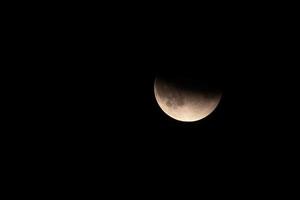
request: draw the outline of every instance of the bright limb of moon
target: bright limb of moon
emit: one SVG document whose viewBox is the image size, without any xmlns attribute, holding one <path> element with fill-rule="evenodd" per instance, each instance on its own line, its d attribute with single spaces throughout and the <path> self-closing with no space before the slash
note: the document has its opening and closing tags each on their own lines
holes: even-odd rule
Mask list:
<svg viewBox="0 0 300 200">
<path fill-rule="evenodd" d="M 160 108 L 170 117 L 179 121 L 188 122 L 192 122 L 200 120 L 208 116 L 215 110 L 219 103 L 221 99 L 221 94 L 220 92 L 198 91 L 193 91 L 185 89 L 162 79 L 156 78 L 154 85 L 154 92 L 156 100 Z"/>
</svg>

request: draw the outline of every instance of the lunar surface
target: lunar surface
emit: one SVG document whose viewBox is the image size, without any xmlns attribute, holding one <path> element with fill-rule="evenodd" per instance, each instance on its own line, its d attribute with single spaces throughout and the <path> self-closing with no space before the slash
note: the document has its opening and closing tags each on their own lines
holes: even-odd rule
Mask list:
<svg viewBox="0 0 300 200">
<path fill-rule="evenodd" d="M 221 92 L 199 87 L 191 89 L 187 87 L 181 83 L 176 82 L 157 77 L 154 84 L 154 92 L 156 100 L 160 108 L 169 116 L 177 120 L 185 122 L 192 122 L 200 120 L 206 117 L 212 113 L 218 105 L 222 96 Z"/>
</svg>

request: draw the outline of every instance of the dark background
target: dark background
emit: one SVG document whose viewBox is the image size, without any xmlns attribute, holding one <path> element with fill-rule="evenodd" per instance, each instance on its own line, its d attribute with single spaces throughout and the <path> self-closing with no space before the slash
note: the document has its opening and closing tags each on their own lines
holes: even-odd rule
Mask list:
<svg viewBox="0 0 300 200">
<path fill-rule="evenodd" d="M 286 162 L 297 146 L 292 144 L 295 134 L 291 129 L 295 119 L 293 115 L 296 105 L 294 96 L 297 77 L 291 66 L 295 66 L 290 58 L 295 54 L 291 46 L 288 23 L 275 15 L 270 15 L 260 11 L 254 13 L 244 8 L 231 10 L 220 8 L 204 9 L 193 11 L 162 8 L 154 11 L 147 6 L 133 11 L 113 6 L 112 9 L 91 10 L 92 6 L 87 8 L 75 9 L 68 6 L 58 6 L 55 12 L 42 9 L 27 13 L 25 17 L 17 17 L 16 21 L 8 31 L 12 38 L 7 52 L 16 52 L 9 63 L 13 72 L 12 77 L 6 84 L 17 88 L 11 91 L 10 101 L 13 105 L 8 119 L 18 119 L 10 126 L 14 141 L 23 151 L 17 151 L 18 157 L 25 157 L 24 163 L 39 162 L 35 169 L 46 169 L 50 176 L 72 180 L 88 177 L 109 176 L 108 186 L 116 180 L 121 180 L 120 184 L 128 184 L 129 180 L 134 180 L 138 183 L 146 180 L 157 182 L 164 180 L 175 181 L 180 178 L 193 177 L 206 179 L 208 185 L 216 180 L 221 184 L 250 180 L 274 180 L 274 167 Z M 191 123 L 184 123 L 173 120 L 162 112 L 154 99 L 153 86 L 155 77 L 162 71 L 172 73 L 191 73 L 220 87 L 224 93 L 220 104 L 212 114 L 199 122 Z"/>
</svg>

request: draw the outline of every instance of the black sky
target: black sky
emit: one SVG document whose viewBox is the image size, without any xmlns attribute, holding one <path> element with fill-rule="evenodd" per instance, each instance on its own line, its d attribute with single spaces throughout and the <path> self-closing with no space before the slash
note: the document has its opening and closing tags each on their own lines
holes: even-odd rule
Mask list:
<svg viewBox="0 0 300 200">
<path fill-rule="evenodd" d="M 62 9 L 62 16 L 55 18 L 49 14 L 44 18 L 33 16 L 31 21 L 20 18 L 21 25 L 16 33 L 22 33 L 22 39 L 17 35 L 14 40 L 21 47 L 16 49 L 23 55 L 10 60 L 21 63 L 15 66 L 30 66 L 15 70 L 13 76 L 22 77 L 22 83 L 8 82 L 17 85 L 18 90 L 11 90 L 18 95 L 12 102 L 18 110 L 11 112 L 14 117 L 21 119 L 22 123 L 12 125 L 26 131 L 19 131 L 17 137 L 27 147 L 31 147 L 39 159 L 52 157 L 59 166 L 67 165 L 66 171 L 72 171 L 72 167 L 77 166 L 85 170 L 76 170 L 85 173 L 92 171 L 91 178 L 99 171 L 104 174 L 126 177 L 124 181 L 132 179 L 131 174 L 142 175 L 159 183 L 162 173 L 174 178 L 175 169 L 192 177 L 196 174 L 225 177 L 224 182 L 231 179 L 231 174 L 250 176 L 255 176 L 262 166 L 281 155 L 282 149 L 288 149 L 291 138 L 289 123 L 297 119 L 289 113 L 294 111 L 295 100 L 297 73 L 293 73 L 287 65 L 292 66 L 287 49 L 283 47 L 284 42 L 278 40 L 278 21 L 262 20 L 249 13 L 243 15 L 243 10 L 239 9 L 235 12 L 229 12 L 225 9 L 217 14 L 196 11 L 185 14 L 175 11 L 175 15 L 169 15 L 164 12 L 144 12 L 147 8 L 131 12 L 123 9 L 123 12 L 99 12 L 97 7 L 95 12 L 67 9 L 74 14 L 66 14 L 66 9 Z M 223 94 L 220 104 L 214 112 L 203 120 L 193 123 L 184 123 L 171 119 L 159 107 L 154 97 L 154 81 L 156 76 L 163 72 L 171 77 L 189 74 L 200 81 L 221 89 Z"/>
</svg>

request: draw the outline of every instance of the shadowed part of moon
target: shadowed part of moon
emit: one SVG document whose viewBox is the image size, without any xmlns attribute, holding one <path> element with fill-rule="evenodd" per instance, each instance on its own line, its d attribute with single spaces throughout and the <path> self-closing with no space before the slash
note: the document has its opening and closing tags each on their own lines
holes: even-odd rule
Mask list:
<svg viewBox="0 0 300 200">
<path fill-rule="evenodd" d="M 214 111 L 218 104 L 221 98 L 221 93 L 219 92 L 200 87 L 198 90 L 194 88 L 193 89 L 186 87 L 182 84 L 170 81 L 165 80 L 161 78 L 156 78 L 154 85 L 154 89 L 155 97 L 161 109 L 168 115 L 176 120 L 188 122 L 197 121 L 204 118 Z"/>
</svg>

